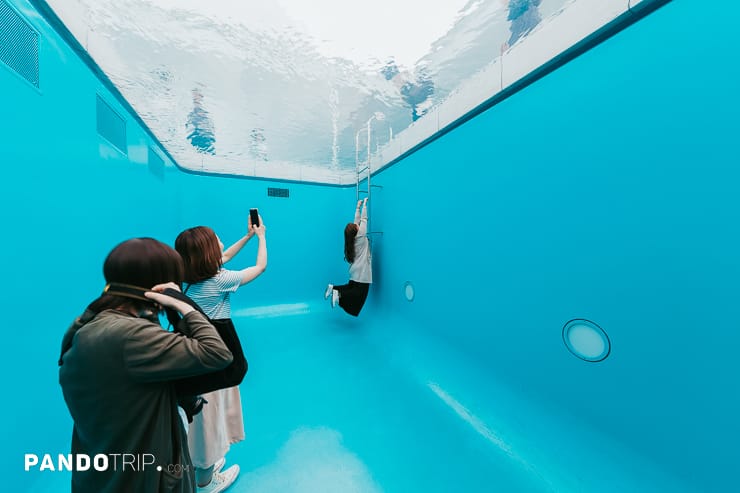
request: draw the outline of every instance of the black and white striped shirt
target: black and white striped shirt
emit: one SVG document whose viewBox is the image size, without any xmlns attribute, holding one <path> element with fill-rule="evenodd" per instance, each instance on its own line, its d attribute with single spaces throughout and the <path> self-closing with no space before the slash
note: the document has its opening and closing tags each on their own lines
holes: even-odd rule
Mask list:
<svg viewBox="0 0 740 493">
<path fill-rule="evenodd" d="M 242 277 L 241 272 L 222 269 L 215 276 L 200 282 L 186 286 L 186 294 L 200 306 L 209 318 L 214 319 L 230 318 L 230 294 L 236 291 L 240 286 Z"/>
</svg>

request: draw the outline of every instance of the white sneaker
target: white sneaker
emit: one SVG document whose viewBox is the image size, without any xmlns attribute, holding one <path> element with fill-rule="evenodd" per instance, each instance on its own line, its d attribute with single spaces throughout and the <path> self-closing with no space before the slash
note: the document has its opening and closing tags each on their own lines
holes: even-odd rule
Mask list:
<svg viewBox="0 0 740 493">
<path fill-rule="evenodd" d="M 327 300 L 332 293 L 332 291 L 334 286 L 332 284 L 328 284 L 324 294 L 324 299 Z"/>
<path fill-rule="evenodd" d="M 223 457 L 216 462 L 213 467 L 213 473 L 220 472 L 225 464 L 225 457 Z"/>
<path fill-rule="evenodd" d="M 339 291 L 334 289 L 332 291 L 332 295 L 331 304 L 332 308 L 336 307 L 337 303 L 338 305 L 339 297 Z"/>
<path fill-rule="evenodd" d="M 222 472 L 214 472 L 210 483 L 206 486 L 197 488 L 197 493 L 221 493 L 234 483 L 238 475 L 240 470 L 238 465 L 234 465 Z"/>
</svg>

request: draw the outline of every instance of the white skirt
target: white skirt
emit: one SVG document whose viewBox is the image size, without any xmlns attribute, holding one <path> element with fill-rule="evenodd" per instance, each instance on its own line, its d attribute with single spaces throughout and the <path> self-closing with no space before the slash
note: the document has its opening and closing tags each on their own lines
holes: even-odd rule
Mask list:
<svg viewBox="0 0 740 493">
<path fill-rule="evenodd" d="M 190 453 L 194 466 L 202 469 L 206 469 L 212 466 L 228 452 L 231 444 L 244 440 L 245 436 L 241 402 L 239 387 L 231 387 L 202 395 L 208 402 L 200 413 L 194 416 L 193 421 L 189 426 L 188 441 Z"/>
</svg>

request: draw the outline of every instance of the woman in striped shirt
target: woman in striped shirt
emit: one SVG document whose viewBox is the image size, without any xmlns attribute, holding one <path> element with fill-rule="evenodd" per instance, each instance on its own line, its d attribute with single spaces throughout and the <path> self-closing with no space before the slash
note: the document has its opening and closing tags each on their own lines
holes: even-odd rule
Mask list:
<svg viewBox="0 0 740 493">
<path fill-rule="evenodd" d="M 260 216 L 259 226 L 252 225 L 251 218 L 248 222 L 248 233 L 227 249 L 223 250 L 224 245 L 210 227 L 200 226 L 183 231 L 176 239 L 175 247 L 182 257 L 185 265 L 186 294 L 199 305 L 210 319 L 231 318 L 230 303 L 230 294 L 243 285 L 255 279 L 267 268 L 267 254 L 264 224 Z M 201 492 L 221 492 L 234 482 L 239 472 L 239 466 L 235 465 L 220 473 L 225 461 L 225 455 L 231 444 L 244 440 L 244 428 L 240 394 L 238 386 L 208 393 L 203 396 L 207 402 L 200 414 L 195 415 L 189 429 L 188 440 L 190 451 L 196 470 L 196 480 Z M 224 270 L 223 265 L 234 257 L 253 236 L 257 236 L 259 243 L 255 265 L 241 270 Z"/>
</svg>

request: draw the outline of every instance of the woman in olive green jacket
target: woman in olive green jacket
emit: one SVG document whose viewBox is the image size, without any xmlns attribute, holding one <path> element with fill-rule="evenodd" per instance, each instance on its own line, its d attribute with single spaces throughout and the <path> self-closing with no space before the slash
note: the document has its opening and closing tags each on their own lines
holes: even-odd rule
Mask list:
<svg viewBox="0 0 740 493">
<path fill-rule="evenodd" d="M 105 282 L 143 287 L 152 290 L 139 297 L 106 289 L 70 327 L 63 339 L 59 378 L 65 400 L 74 422 L 72 437 L 72 453 L 75 459 L 72 474 L 72 493 L 195 492 L 194 475 L 183 424 L 177 409 L 177 397 L 172 380 L 225 368 L 232 360 L 232 356 L 213 326 L 188 304 L 161 293 L 167 288 L 178 289 L 184 272 L 180 255 L 165 244 L 150 238 L 138 238 L 119 244 L 107 257 L 104 266 Z M 163 307 L 174 309 L 182 316 L 179 328 L 182 334 L 166 331 L 159 325 L 158 312 Z"/>
</svg>

